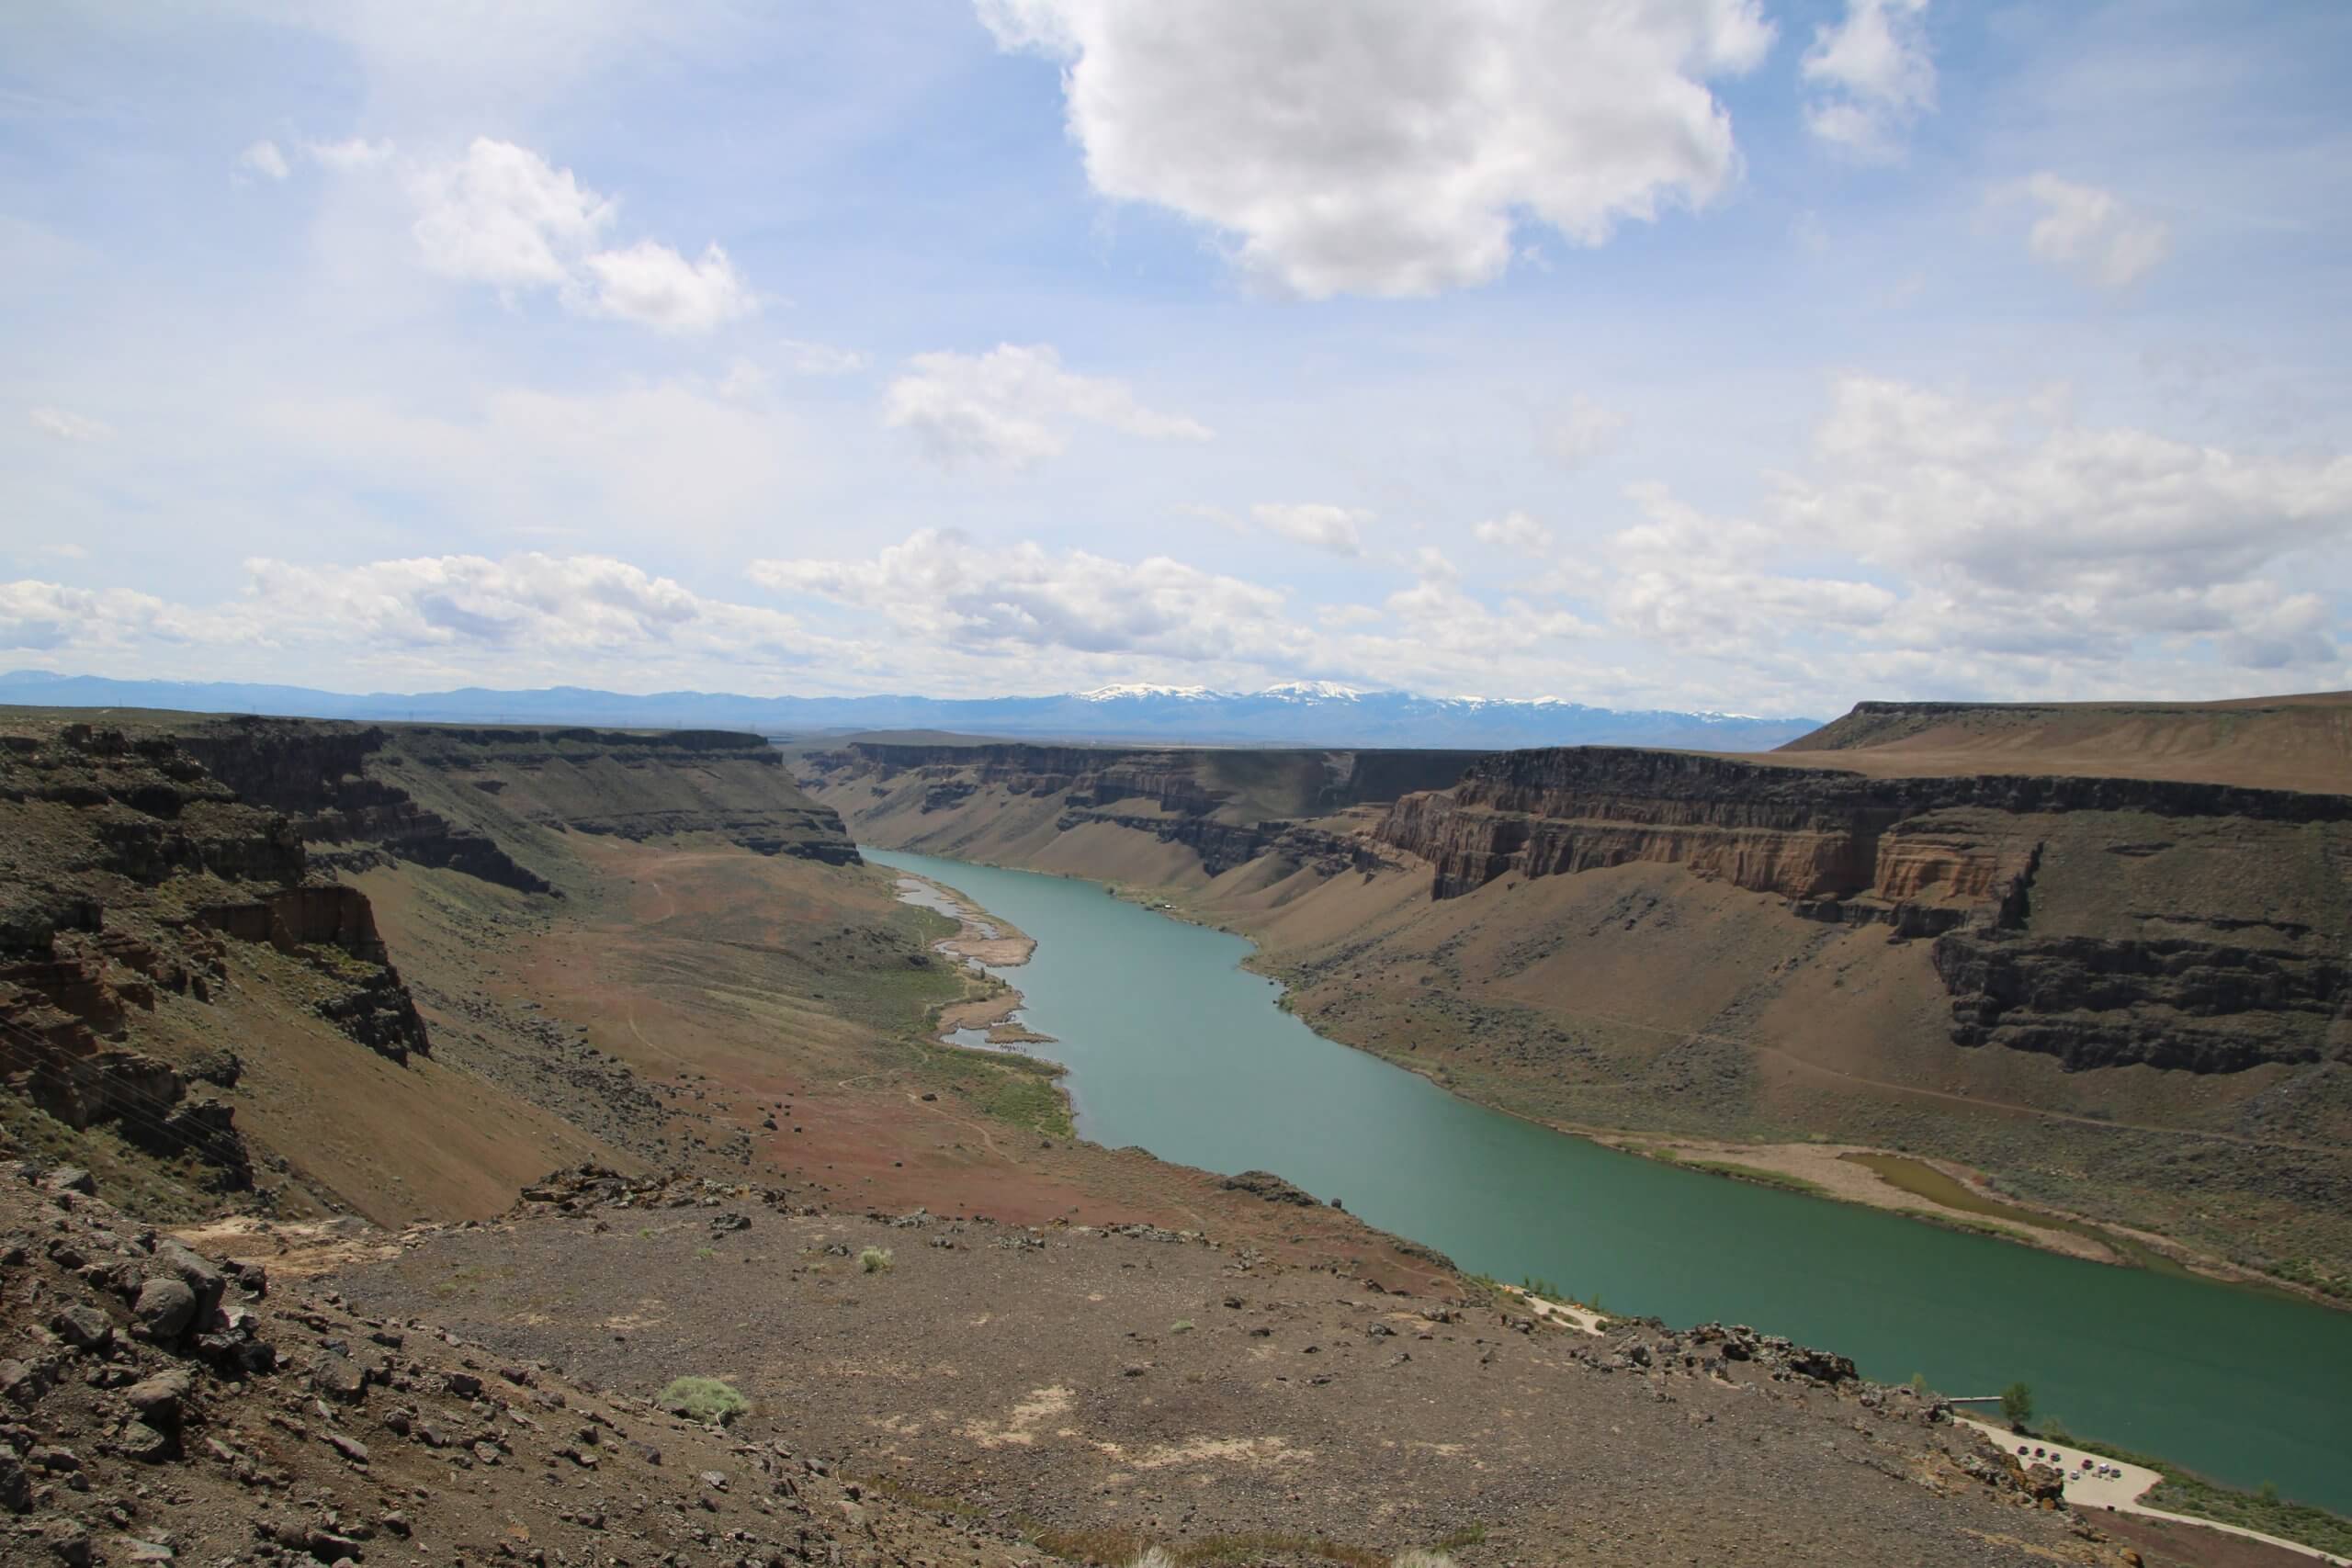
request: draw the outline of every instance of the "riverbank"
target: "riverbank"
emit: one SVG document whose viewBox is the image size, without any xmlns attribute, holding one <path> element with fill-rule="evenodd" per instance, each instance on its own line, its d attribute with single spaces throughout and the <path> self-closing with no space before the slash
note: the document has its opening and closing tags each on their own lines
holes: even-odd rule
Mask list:
<svg viewBox="0 0 2352 1568">
<path fill-rule="evenodd" d="M 2107 1431 L 2248 1484 L 2270 1475 L 2292 1495 L 2335 1501 L 2342 1478 L 2328 1467 L 2346 1355 L 2338 1318 L 2278 1297 L 2214 1292 L 2206 1282 L 2102 1266 L 2056 1248 L 1991 1246 L 1962 1225 L 1890 1224 L 1903 1214 L 1860 1202 L 1801 1203 L 1757 1180 L 1702 1182 L 1705 1165 L 1761 1167 L 1678 1139 L 1695 1160 L 1629 1159 L 1583 1129 L 1556 1129 L 1446 1093 L 1433 1074 L 1395 1074 L 1396 1063 L 1320 1036 L 1280 1008 L 1281 986 L 1241 967 L 1250 942 L 1212 920 L 1155 919 L 1154 900 L 1110 900 L 1089 880 L 873 851 L 877 863 L 943 880 L 1043 940 L 1023 981 L 1035 1025 L 1062 1036 L 1088 1139 L 1209 1170 L 1272 1169 L 1385 1231 L 1429 1240 L 1468 1269 L 1501 1279 L 1558 1280 L 1607 1313 L 1758 1323 L 1849 1352 L 1874 1376 L 1898 1381 L 1917 1371 L 1944 1388 L 1996 1388 L 2024 1378 L 2081 1429 Z M 2247 1339 L 2303 1345 L 2294 1370 L 2176 1356 L 2168 1348 Z M 1860 1145 L 1806 1151 L 1832 1160 Z"/>
<path fill-rule="evenodd" d="M 1703 1174 L 1885 1212 L 1906 1219 L 2108 1266 L 2185 1274 L 2233 1287 L 2282 1295 L 2347 1313 L 2352 1301 L 2208 1253 L 2174 1237 L 1997 1191 L 1963 1162 L 1852 1141 L 1746 1140 L 1600 1124 L 1537 1114 L 1500 1095 L 1481 1093 L 1445 1068 L 1357 1037 L 1343 1020 L 1298 1013 L 1324 1037 L 1415 1074 L 1456 1098 L 1560 1134 Z M 973 860 L 966 863 L 1103 887 L 1114 897 L 1167 919 L 1227 933 L 1252 944 L 1242 966 L 1280 987 L 1279 1007 L 1297 1014 L 1298 978 L 1270 949 L 1259 925 L 1204 911 L 1189 887 L 1106 883 L 1080 873 Z M 1017 990 L 1008 1001 L 985 998 L 959 1016 L 961 1027 L 1001 1026 L 1022 1006 Z M 938 896 L 964 905 L 982 931 L 997 918 L 975 909 L 946 886 L 919 878 Z"/>
<path fill-rule="evenodd" d="M 932 943 L 933 951 L 962 962 L 968 978 L 980 984 L 981 993 L 942 1006 L 935 1016 L 941 1043 L 971 1049 L 958 1035 L 982 1030 L 986 1047 L 1001 1047 L 1054 1043 L 1052 1037 L 1023 1028 L 1013 1021 L 1025 1001 L 1020 990 L 991 971 L 1024 965 L 1035 953 L 1035 942 L 1009 923 L 981 908 L 954 888 L 930 878 L 900 872 L 894 886 L 899 898 L 958 921 L 956 933 Z"/>
</svg>

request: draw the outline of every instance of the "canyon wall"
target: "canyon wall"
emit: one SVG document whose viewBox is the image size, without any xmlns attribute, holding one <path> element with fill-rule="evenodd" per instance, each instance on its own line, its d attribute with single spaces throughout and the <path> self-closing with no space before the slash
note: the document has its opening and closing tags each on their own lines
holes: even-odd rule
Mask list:
<svg viewBox="0 0 2352 1568">
<path fill-rule="evenodd" d="M 232 943 L 263 943 L 301 965 L 316 1017 L 355 1042 L 400 1062 L 430 1047 L 424 1023 L 376 933 L 367 898 L 353 889 L 315 884 L 297 827 L 282 814 L 244 802 L 172 737 L 51 721 L 0 737 L 0 1068 L 11 1088 L 71 1128 L 111 1124 L 130 1142 L 162 1156 L 196 1155 L 225 1188 L 250 1186 L 251 1161 L 228 1108 L 209 1096 L 190 1097 L 194 1080 L 177 1066 L 128 1044 L 136 1026 L 175 999 L 209 1005 L 228 976 Z"/>
<path fill-rule="evenodd" d="M 842 864 L 855 863 L 855 851 L 835 811 L 810 800 L 791 777 L 777 749 L 758 736 L 719 731 L 624 732 L 596 730 L 420 727 L 393 730 L 377 775 L 422 795 L 437 785 L 458 786 L 444 812 L 503 832 L 560 831 L 616 836 L 633 840 L 707 835 L 760 853 Z"/>
<path fill-rule="evenodd" d="M 2071 1068 L 2143 1063 L 2207 1072 L 2318 1060 L 2352 1047 L 2345 873 L 2352 860 L 2352 796 L 2170 780 L 1993 774 L 1894 778 L 1688 754 L 1589 748 L 1498 754 L 1477 762 L 1455 787 L 1401 798 L 1377 827 L 1379 841 L 1430 863 L 1432 897 L 1457 898 L 1509 874 L 1534 879 L 1635 863 L 1662 863 L 1785 900 L 1795 916 L 1843 924 L 1885 924 L 1893 938 L 1934 937 L 1933 967 L 1951 998 L 1951 1039 L 1962 1045 L 1996 1043 L 2056 1056 Z"/>
<path fill-rule="evenodd" d="M 836 815 L 807 799 L 788 777 L 775 749 L 756 736 L 711 731 L 650 733 L 496 728 L 388 728 L 310 721 L 237 718 L 202 724 L 184 739 L 190 752 L 244 801 L 286 813 L 323 868 L 357 870 L 395 860 L 453 870 L 524 892 L 549 894 L 553 885 L 501 840 L 534 829 L 638 839 L 708 833 L 757 852 L 848 864 L 855 855 Z"/>
<path fill-rule="evenodd" d="M 1451 784 L 1482 753 L 1466 751 L 1255 750 L 1046 746 L 1018 743 L 924 744 L 863 741 L 803 756 L 799 769 L 813 787 L 865 823 L 887 823 L 887 839 L 896 847 L 956 849 L 948 840 L 978 814 L 1050 809 L 1052 831 L 1064 835 L 1090 826 L 1126 829 L 1190 852 L 1205 876 L 1213 877 L 1268 857 L 1335 874 L 1380 864 L 1379 851 L 1361 836 L 1317 823 L 1408 791 Z"/>
</svg>

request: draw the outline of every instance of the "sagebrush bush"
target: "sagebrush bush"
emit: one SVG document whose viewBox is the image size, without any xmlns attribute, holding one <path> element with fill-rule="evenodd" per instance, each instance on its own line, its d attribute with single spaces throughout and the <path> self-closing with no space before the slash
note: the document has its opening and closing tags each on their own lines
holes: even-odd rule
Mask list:
<svg viewBox="0 0 2352 1568">
<path fill-rule="evenodd" d="M 876 1273 L 889 1270 L 893 1267 L 894 1259 L 891 1251 L 884 1247 L 869 1246 L 862 1250 L 859 1256 L 859 1266 L 865 1273 Z"/>
<path fill-rule="evenodd" d="M 1391 1568 L 1454 1568 L 1453 1560 L 1445 1553 L 1423 1549 L 1411 1549 L 1398 1554 L 1392 1560 Z"/>
<path fill-rule="evenodd" d="M 749 1402 L 739 1391 L 721 1380 L 699 1376 L 683 1376 L 673 1381 L 663 1391 L 659 1401 L 663 1408 L 695 1421 L 726 1424 L 748 1410 Z"/>
</svg>

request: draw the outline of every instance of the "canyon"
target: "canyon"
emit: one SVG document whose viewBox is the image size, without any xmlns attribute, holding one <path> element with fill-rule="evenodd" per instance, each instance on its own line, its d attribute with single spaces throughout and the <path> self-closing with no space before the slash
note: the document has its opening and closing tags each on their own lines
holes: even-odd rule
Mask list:
<svg viewBox="0 0 2352 1568">
<path fill-rule="evenodd" d="M 2326 1171 L 2280 1156 L 2325 1122 L 2335 1059 L 2324 881 L 2285 877 L 2286 837 L 2230 860 L 2221 830 L 2305 835 L 2326 865 L 2338 818 L 2030 798 L 1894 802 L 1788 774 L 1781 793 L 1697 773 L 1679 784 L 1599 752 L 1584 767 L 1492 753 L 833 742 L 784 752 L 753 735 L 19 711 L 0 714 L 0 1361 L 1 1531 L 119 1554 L 163 1531 L 189 1551 L 251 1539 L 266 1561 L 401 1529 L 472 1557 L 519 1519 L 552 1554 L 603 1551 L 622 1534 L 691 1552 L 713 1540 L 684 1494 L 712 1484 L 550 1426 L 565 1405 L 761 1492 L 724 1522 L 752 1561 L 1120 1560 L 1159 1540 L 1270 1562 L 1359 1562 L 1437 1540 L 1471 1565 L 1598 1551 L 1624 1562 L 1717 1558 L 1759 1541 L 1827 1543 L 1849 1562 L 2125 1562 L 2132 1552 L 2037 1476 L 1955 1428 L 1941 1399 L 1856 1379 L 1840 1358 L 1725 1325 L 1685 1334 L 1634 1319 L 1586 1333 L 1335 1207 L 1074 1138 L 1048 1062 L 942 1043 L 942 1010 L 996 991 L 933 951 L 953 923 L 899 902 L 856 838 L 1087 875 L 1254 934 L 1302 1016 L 1476 1097 L 1579 1126 L 1841 1127 L 1923 1150 L 1951 1128 L 1840 1084 L 1816 1104 L 1775 1085 L 1773 1008 L 1917 1011 L 1876 1074 L 1940 1095 L 1976 1060 L 2052 1081 L 2301 1085 L 2221 1143 L 2317 1187 L 2273 1201 L 2246 1235 L 2327 1266 Z M 1934 967 L 1946 939 L 2128 938 L 2070 889 L 2088 852 L 2148 879 L 2140 903 L 2205 875 L 2245 895 L 2168 908 L 2183 940 L 2272 959 L 2227 987 L 2210 955 L 2145 976 L 2085 950 L 2059 955 L 2118 991 L 2107 1022 L 2225 1003 L 2275 1019 L 2257 1066 L 2069 1065 L 2015 1035 L 2051 1023 L 2014 966 Z M 2198 1163 L 2210 1203 L 2233 1180 L 2162 1089 L 2117 1117 L 2017 1121 L 2054 1164 L 2120 1134 Z M 142 1325 L 140 1279 L 159 1269 L 239 1281 L 183 1343 Z M 743 1382 L 754 1408 L 731 1434 L 695 1429 L 660 1408 L 669 1379 L 718 1369 Z M 1467 1460 L 1389 1440 L 1406 1415 L 1469 1455 L 1503 1441 L 1497 1399 L 1549 1413 L 1513 1443 L 1510 1486 Z M 1658 1514 L 1645 1477 L 1689 1461 L 1729 1504 Z M 920 1410 L 899 1397 L 912 1344 L 939 1347 Z M 1083 1415 L 1014 1443 L 1045 1390 Z M 176 1408 L 121 1405 L 133 1378 L 186 1387 Z M 2074 830 L 2156 821 L 2113 854 Z M 450 1431 L 473 1458 L 469 1488 L 442 1487 Z M 2251 887 L 2301 900 L 2258 928 Z M 526 1454 L 569 1483 L 524 1487 Z"/>
<path fill-rule="evenodd" d="M 862 741 L 796 753 L 799 774 L 867 843 L 1095 878 L 1257 939 L 1262 966 L 1317 1030 L 1400 1062 L 1479 1100 L 1615 1139 L 1717 1138 L 1760 1147 L 1831 1141 L 1939 1158 L 1990 1190 L 2114 1227 L 2119 1257 L 2153 1236 L 2188 1258 L 2342 1299 L 2352 1292 L 2352 795 L 2292 786 L 2352 780 L 2351 701 L 1994 708 L 1877 703 L 1777 754 L 1742 757 L 1600 747 L 1478 754 L 920 747 Z"/>
</svg>

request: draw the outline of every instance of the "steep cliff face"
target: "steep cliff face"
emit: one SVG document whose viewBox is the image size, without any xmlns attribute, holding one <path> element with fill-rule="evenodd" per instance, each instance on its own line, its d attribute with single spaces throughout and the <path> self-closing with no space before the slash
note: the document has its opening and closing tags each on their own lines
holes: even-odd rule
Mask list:
<svg viewBox="0 0 2352 1568">
<path fill-rule="evenodd" d="M 190 1080 L 175 1066 L 127 1043 L 170 998 L 208 1005 L 228 974 L 231 944 L 264 942 L 301 964 L 315 1015 L 395 1060 L 429 1048 L 424 1025 L 377 935 L 366 897 L 348 888 L 310 885 L 300 837 L 286 817 L 245 803 L 171 738 L 50 721 L 0 737 L 0 1067 L 17 1091 L 73 1128 L 107 1123 L 150 1152 L 201 1157 L 231 1189 L 250 1185 L 250 1161 L 227 1106 L 190 1095 Z"/>
<path fill-rule="evenodd" d="M 2313 1060 L 2347 1045 L 2346 858 L 2352 836 L 2352 797 L 2178 781 L 1990 774 L 1911 778 L 1748 763 L 1715 757 L 1596 749 L 1502 754 L 1481 761 L 1453 789 L 1400 799 L 1378 828 L 1380 840 L 1430 863 L 1432 897 L 1456 898 L 1507 874 L 1536 878 L 1650 862 L 1784 899 L 1803 918 L 1845 924 L 1885 923 L 1896 938 L 1934 935 L 1934 969 L 1952 998 L 1952 1039 L 2050 1054 L 2072 1068 L 2142 1062 L 2208 1072 Z"/>
<path fill-rule="evenodd" d="M 1484 752 L 1453 750 L 1406 751 L 1307 750 L 1128 749 L 1002 743 L 912 744 L 863 741 L 806 757 L 802 771 L 827 784 L 855 780 L 888 787 L 910 773 L 950 791 L 989 790 L 1012 796 L 1062 796 L 1074 807 L 1105 808 L 1125 802 L 1148 802 L 1170 812 L 1239 822 L 1317 817 L 1369 802 L 1387 802 L 1408 791 L 1439 788 L 1456 781 Z"/>
<path fill-rule="evenodd" d="M 861 828 L 893 846 L 974 851 L 970 825 L 993 818 L 1025 824 L 1035 809 L 1052 808 L 1035 829 L 1065 835 L 1090 828 L 1116 829 L 1148 837 L 1197 859 L 1199 874 L 1212 878 L 1266 858 L 1337 872 L 1379 864 L 1380 852 L 1357 835 L 1308 826 L 1309 820 L 1453 782 L 1480 752 L 1276 751 L 1063 747 L 1005 743 L 964 745 L 857 742 L 802 758 L 799 769 L 815 790 L 842 807 Z"/>
<path fill-rule="evenodd" d="M 443 813 L 483 825 L 498 837 L 562 830 L 636 840 L 707 835 L 755 852 L 835 864 L 855 863 L 855 851 L 836 812 L 809 799 L 791 778 L 777 750 L 758 736 L 716 731 L 639 733 L 573 729 L 423 728 L 395 730 L 377 772 L 381 779 L 422 795 L 438 788 L 458 791 Z"/>
<path fill-rule="evenodd" d="M 486 834 L 424 808 L 403 789 L 373 771 L 391 737 L 383 728 L 237 717 L 193 729 L 181 739 L 187 750 L 246 803 L 287 814 L 300 838 L 320 847 L 315 858 L 325 869 L 360 868 L 391 858 L 455 869 L 499 885 L 537 894 L 551 890 L 545 879 L 519 865 Z"/>
<path fill-rule="evenodd" d="M 808 800 L 789 779 L 775 749 L 758 737 L 723 732 L 627 733 L 580 729 L 370 726 L 247 717 L 206 723 L 187 737 L 187 749 L 243 800 L 285 812 L 324 870 L 358 870 L 396 861 L 452 870 L 530 894 L 551 894 L 555 886 L 513 848 L 536 831 L 581 832 L 634 840 L 708 833 L 757 852 L 848 864 L 855 853 L 835 814 Z"/>
</svg>

